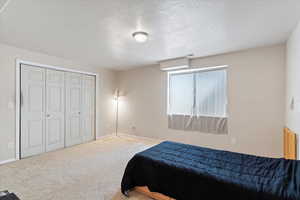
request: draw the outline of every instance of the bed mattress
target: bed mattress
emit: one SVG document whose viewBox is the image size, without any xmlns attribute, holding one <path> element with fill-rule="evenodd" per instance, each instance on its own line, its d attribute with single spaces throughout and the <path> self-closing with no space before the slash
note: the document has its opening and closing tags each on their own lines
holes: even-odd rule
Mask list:
<svg viewBox="0 0 300 200">
<path fill-rule="evenodd" d="M 128 195 L 128 191 L 132 190 L 136 186 L 148 186 L 149 190 L 153 192 L 158 192 L 178 200 L 206 200 L 211 199 L 250 200 L 300 200 L 300 161 L 288 160 L 281 158 L 269 158 L 212 149 L 172 142 L 166 141 L 144 151 L 136 154 L 129 162 L 125 170 L 121 185 L 122 194 Z"/>
</svg>

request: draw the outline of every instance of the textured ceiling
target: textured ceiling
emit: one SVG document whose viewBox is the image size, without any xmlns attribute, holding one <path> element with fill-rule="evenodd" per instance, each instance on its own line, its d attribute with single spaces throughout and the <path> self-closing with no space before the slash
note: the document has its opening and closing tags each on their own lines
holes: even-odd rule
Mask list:
<svg viewBox="0 0 300 200">
<path fill-rule="evenodd" d="M 119 70 L 151 64 L 163 59 L 182 56 L 193 53 L 197 57 L 206 56 L 284 42 L 300 18 L 300 0 L 294 0 L 173 0 L 33 0 L 11 0 L 10 3 L 0 15 L 0 42 L 73 60 L 95 66 L 111 68 Z M 148 42 L 141 44 L 134 41 L 131 34 L 138 29 L 149 33 L 150 37 Z M 0 4 L 5 1 L 0 0 Z"/>
<path fill-rule="evenodd" d="M 0 0 L 0 14 L 4 11 L 10 0 Z"/>
</svg>

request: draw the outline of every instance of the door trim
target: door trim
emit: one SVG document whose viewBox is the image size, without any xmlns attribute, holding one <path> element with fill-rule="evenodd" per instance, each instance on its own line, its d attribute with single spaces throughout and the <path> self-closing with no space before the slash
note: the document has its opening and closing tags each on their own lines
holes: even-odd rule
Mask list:
<svg viewBox="0 0 300 200">
<path fill-rule="evenodd" d="M 95 76 L 96 80 L 95 91 L 95 102 L 96 100 L 95 107 L 95 141 L 98 137 L 97 136 L 97 132 L 99 129 L 99 123 L 98 125 L 97 121 L 99 118 L 98 108 L 100 108 L 99 105 L 99 97 L 100 93 L 99 86 L 100 81 L 99 80 L 100 77 L 98 73 L 94 73 L 85 71 L 75 70 L 58 66 L 54 66 L 37 63 L 29 61 L 22 60 L 20 59 L 16 59 L 16 90 L 15 103 L 16 101 L 15 108 L 15 119 L 16 123 L 15 130 L 15 134 L 16 138 L 15 143 L 15 158 L 16 160 L 20 160 L 20 148 L 21 150 L 20 143 L 20 137 L 21 129 L 20 131 L 21 115 L 20 107 L 21 99 L 21 64 L 37 67 L 49 69 L 62 71 L 69 72 L 78 73 L 82 74 Z"/>
</svg>

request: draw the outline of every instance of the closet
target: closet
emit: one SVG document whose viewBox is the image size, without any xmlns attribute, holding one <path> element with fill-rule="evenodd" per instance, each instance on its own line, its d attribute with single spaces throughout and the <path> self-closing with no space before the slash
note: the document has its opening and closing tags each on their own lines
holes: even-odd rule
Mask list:
<svg viewBox="0 0 300 200">
<path fill-rule="evenodd" d="M 95 76 L 78 73 L 68 72 L 32 66 L 21 64 L 21 110 L 20 122 L 21 128 L 20 134 L 21 158 L 55 150 L 82 143 L 91 141 L 95 139 L 95 81 Z"/>
</svg>

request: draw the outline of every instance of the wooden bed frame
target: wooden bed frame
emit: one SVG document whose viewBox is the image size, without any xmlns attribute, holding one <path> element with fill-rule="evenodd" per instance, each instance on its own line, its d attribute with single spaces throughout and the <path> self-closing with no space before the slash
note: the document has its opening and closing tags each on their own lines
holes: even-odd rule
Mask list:
<svg viewBox="0 0 300 200">
<path fill-rule="evenodd" d="M 297 139 L 296 134 L 291 131 L 290 129 L 286 128 L 284 130 L 284 158 L 287 159 L 291 159 L 295 160 L 297 157 Z M 153 199 L 158 200 L 176 200 L 172 198 L 167 196 L 160 193 L 152 192 L 149 190 L 147 186 L 143 186 L 145 187 L 135 187 L 135 189 L 134 190 L 147 196 Z"/>
<path fill-rule="evenodd" d="M 172 198 L 162 194 L 161 193 L 153 192 L 150 191 L 147 186 L 143 186 L 145 187 L 135 187 L 135 189 L 134 190 L 147 196 L 153 199 L 158 200 L 176 200 Z"/>
</svg>

